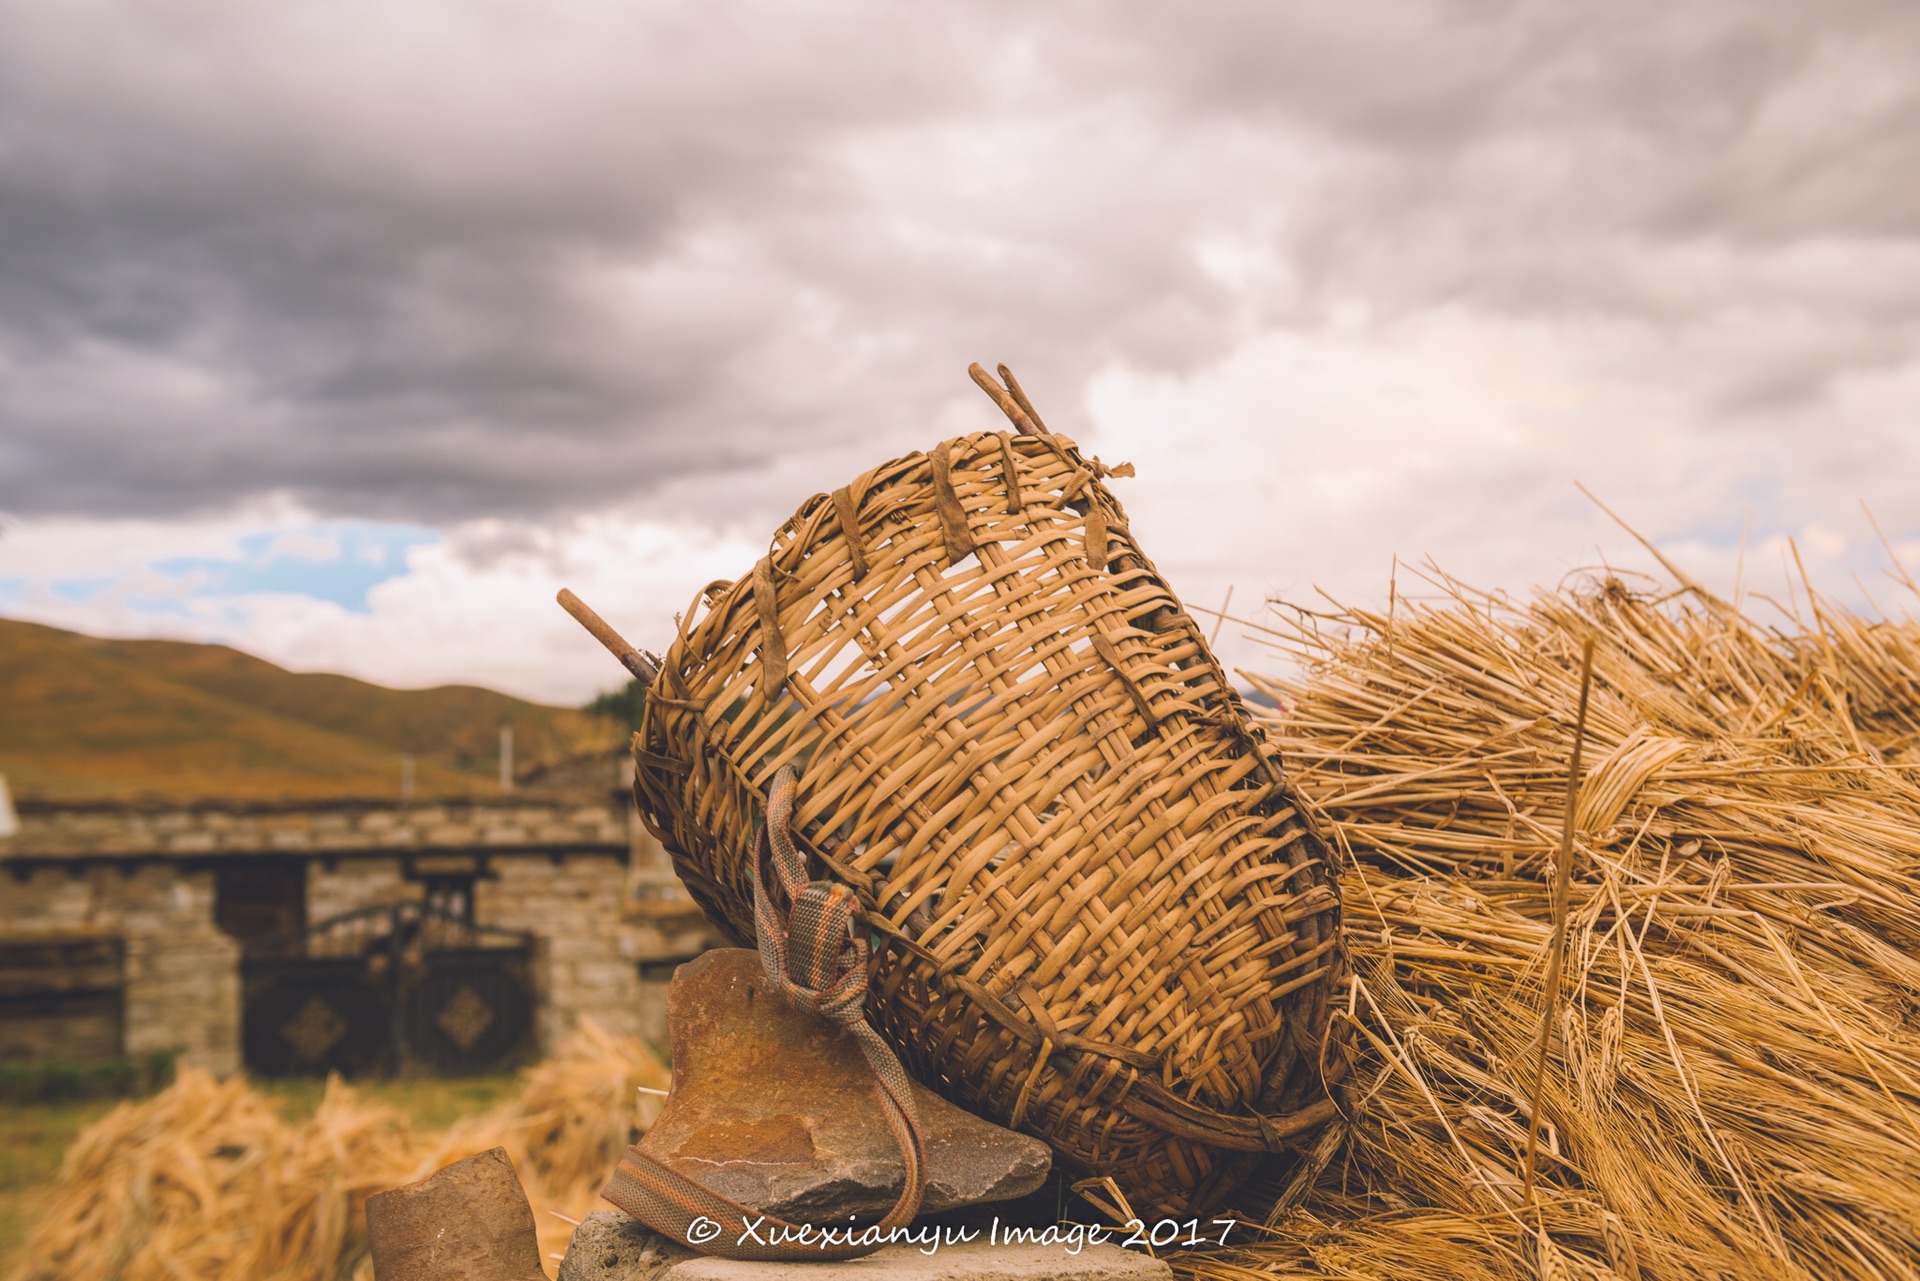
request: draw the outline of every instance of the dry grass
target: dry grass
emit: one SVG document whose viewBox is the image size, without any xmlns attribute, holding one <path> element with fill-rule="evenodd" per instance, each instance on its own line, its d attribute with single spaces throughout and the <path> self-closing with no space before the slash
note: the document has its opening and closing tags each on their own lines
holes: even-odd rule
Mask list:
<svg viewBox="0 0 1920 1281">
<path fill-rule="evenodd" d="M 57 1173 L 64 1153 L 82 1130 L 116 1106 L 113 1100 L 87 1099 L 32 1103 L 0 1103 L 0 1276 L 4 1276 L 39 1218 L 38 1205 Z"/>
<path fill-rule="evenodd" d="M 1352 1123 L 1316 1152 L 1320 1174 L 1275 1206 L 1273 1232 L 1252 1246 L 1177 1260 L 1199 1277 L 1476 1278 L 1920 1278 L 1920 675 L 1920 626 L 1865 622 L 1819 604 L 1807 625 L 1768 629 L 1696 590 L 1656 601 L 1611 581 L 1518 607 L 1459 588 L 1440 606 L 1302 616 L 1280 636 L 1305 663 L 1302 678 L 1270 686 L 1288 709 L 1274 724 L 1296 783 L 1347 861 L 1343 884 L 1353 976 L 1336 1015 L 1353 1058 Z M 514 1104 L 431 1137 L 336 1085 L 309 1123 L 288 1126 L 241 1086 L 189 1075 L 158 1099 L 118 1109 L 75 1146 L 22 1278 L 365 1278 L 361 1207 L 367 1194 L 504 1142 L 529 1185 L 550 1255 L 570 1230 L 549 1208 L 579 1218 L 648 1105 L 630 1087 L 665 1081 L 650 1055 L 602 1038 L 534 1071 Z M 1595 642 L 1592 696 L 1575 818 L 1563 989 L 1546 1064 L 1537 1193 L 1526 1202 L 1521 1183 L 1554 926 L 1554 875 L 1579 691 L 1578 655 Z"/>
<path fill-rule="evenodd" d="M 11 1281 L 180 1281 L 369 1281 L 363 1206 L 368 1196 L 494 1146 L 506 1146 L 530 1194 L 545 1255 L 563 1253 L 572 1223 L 595 1206 L 598 1190 L 622 1149 L 651 1121 L 658 1102 L 633 1087 L 664 1087 L 668 1071 L 646 1047 L 587 1027 L 566 1051 L 528 1071 L 517 1099 L 436 1134 L 416 1134 L 404 1114 L 333 1080 L 309 1121 L 288 1123 L 270 1099 L 239 1078 L 224 1082 L 192 1070 L 152 1100 L 123 1104 L 83 1133 L 69 1150 L 38 1229 L 29 1241 Z"/>
<path fill-rule="evenodd" d="M 102 640 L 16 620 L 0 619 L 0 686 L 7 694 L 8 715 L 0 718 L 0 766 L 17 798 L 54 801 L 157 800 L 180 802 L 396 796 L 402 753 L 416 755 L 415 786 L 419 797 L 486 795 L 497 790 L 498 727 L 509 721 L 515 728 L 515 757 L 522 767 L 559 764 L 576 751 L 610 748 L 615 738 L 610 724 L 572 709 L 541 706 L 470 686 L 397 691 L 340 676 L 290 672 L 222 646 L 148 640 Z"/>
<path fill-rule="evenodd" d="M 1912 1278 L 1920 1275 L 1920 775 L 1920 627 L 1850 618 L 1816 600 L 1808 626 L 1768 629 L 1694 588 L 1657 602 L 1612 580 L 1517 607 L 1440 580 L 1450 597 L 1438 606 L 1296 615 L 1277 635 L 1303 664 L 1301 678 L 1267 685 L 1287 710 L 1273 723 L 1293 777 L 1348 861 L 1343 886 L 1354 977 L 1337 1014 L 1355 1058 L 1354 1124 L 1315 1185 L 1275 1211 L 1276 1233 L 1250 1249 L 1182 1261 L 1194 1275 L 1386 1278 Z M 1579 653 L 1589 639 L 1596 647 L 1592 701 L 1575 823 L 1565 985 L 1546 1071 L 1538 1194 L 1529 1204 L 1521 1180 L 1554 919 L 1552 885 L 1579 690 Z"/>
</svg>

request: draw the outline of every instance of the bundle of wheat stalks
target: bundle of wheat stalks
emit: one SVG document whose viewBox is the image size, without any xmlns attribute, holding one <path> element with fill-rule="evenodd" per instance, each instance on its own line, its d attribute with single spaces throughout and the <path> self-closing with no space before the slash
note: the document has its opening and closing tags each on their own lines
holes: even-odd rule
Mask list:
<svg viewBox="0 0 1920 1281">
<path fill-rule="evenodd" d="M 1920 646 L 1920 627 L 1852 618 L 1814 598 L 1808 623 L 1767 629 L 1691 584 L 1659 601 L 1608 578 L 1519 607 L 1439 578 L 1440 604 L 1295 615 L 1275 632 L 1304 674 L 1265 685 L 1284 708 L 1272 721 L 1292 777 L 1344 858 L 1343 894 L 1353 977 L 1335 1021 L 1356 1069 L 1347 1134 L 1315 1152 L 1318 1180 L 1299 1180 L 1270 1215 L 1277 1232 L 1242 1251 L 1180 1261 L 1199 1277 L 1262 1275 L 1371 1278 L 1920 1278 Z M 1570 893 L 1557 905 L 1552 866 L 1560 846 L 1585 643 L 1594 642 L 1590 708 L 1574 809 Z M 1545 989 L 1557 906 L 1565 912 L 1564 978 L 1555 997 Z M 1537 1090 L 1539 1117 L 1536 1188 L 1523 1186 Z"/>
<path fill-rule="evenodd" d="M 1768 629 L 1695 587 L 1655 600 L 1610 579 L 1519 608 L 1450 583 L 1442 604 L 1300 616 L 1277 634 L 1305 674 L 1266 686 L 1285 708 L 1273 724 L 1293 779 L 1340 853 L 1352 980 L 1341 999 L 1332 1051 L 1352 1056 L 1351 1124 L 1335 1128 L 1261 1211 L 1273 1228 L 1248 1246 L 1175 1259 L 1191 1275 L 1374 1278 L 1920 1278 L 1920 627 L 1863 621 L 1815 602 L 1807 625 Z M 564 1251 L 569 1222 L 595 1207 L 598 1186 L 652 1108 L 631 1087 L 664 1085 L 666 1072 L 642 1047 L 591 1034 L 570 1053 L 535 1070 L 517 1103 L 431 1137 L 336 1085 L 310 1123 L 291 1126 L 243 1084 L 189 1074 L 159 1098 L 118 1110 L 75 1145 L 20 1278 L 307 1279 L 365 1277 L 364 1197 L 500 1143 L 508 1147 L 531 1193 L 548 1256 Z M 1574 808 L 1570 893 L 1557 903 L 1554 872 L 1576 735 L 1581 653 L 1593 641 L 1593 678 Z M 1567 924 L 1559 991 L 1546 990 L 1556 919 Z M 1525 1155 L 1538 1101 L 1535 1186 L 1528 1192 Z"/>
<path fill-rule="evenodd" d="M 544 1255 L 559 1257 L 576 1221 L 596 1205 L 598 1190 L 623 1150 L 651 1120 L 659 1102 L 634 1087 L 664 1088 L 668 1071 L 647 1047 L 587 1025 L 560 1054 L 529 1071 L 517 1099 L 438 1134 L 421 1135 L 392 1107 L 366 1102 L 339 1079 L 332 1080 L 313 1118 L 293 1125 L 240 1077 L 225 1082 L 191 1069 L 155 1098 L 123 1105 L 84 1132 L 67 1154 L 56 1188 L 12 1281 L 370 1281 L 363 1207 L 368 1196 L 495 1146 L 506 1147 L 530 1195 Z"/>
</svg>

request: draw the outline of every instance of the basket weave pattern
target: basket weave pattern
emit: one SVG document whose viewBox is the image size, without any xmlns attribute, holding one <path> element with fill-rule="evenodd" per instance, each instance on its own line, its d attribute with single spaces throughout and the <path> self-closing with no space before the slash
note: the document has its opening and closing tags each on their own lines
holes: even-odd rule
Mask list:
<svg viewBox="0 0 1920 1281">
<path fill-rule="evenodd" d="M 1099 463 L 1043 432 L 973 434 L 887 464 L 801 507 L 748 578 L 705 588 L 661 666 L 635 746 L 639 805 L 708 915 L 743 941 L 752 936 L 751 852 L 769 781 L 789 762 L 802 774 L 793 827 L 827 872 L 858 892 L 878 942 L 868 1016 L 921 1080 L 983 1114 L 1044 1139 L 1077 1171 L 1113 1177 L 1140 1214 L 1197 1214 L 1213 1207 L 1261 1153 L 1296 1144 L 1331 1113 L 1315 1064 L 1340 951 L 1332 877 L 1271 756 L 1195 625 L 1132 539 Z"/>
</svg>

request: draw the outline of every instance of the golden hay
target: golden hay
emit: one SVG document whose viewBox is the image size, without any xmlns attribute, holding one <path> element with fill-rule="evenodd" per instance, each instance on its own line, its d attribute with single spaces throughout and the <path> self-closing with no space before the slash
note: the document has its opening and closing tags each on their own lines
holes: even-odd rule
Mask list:
<svg viewBox="0 0 1920 1281">
<path fill-rule="evenodd" d="M 1273 724 L 1294 780 L 1345 859 L 1342 887 L 1355 976 L 1338 1003 L 1352 1057 L 1351 1121 L 1309 1152 L 1304 1176 L 1255 1209 L 1275 1225 L 1254 1244 L 1174 1260 L 1195 1277 L 1546 1278 L 1920 1278 L 1920 735 L 1920 626 L 1865 622 L 1816 603 L 1812 625 L 1768 630 L 1696 589 L 1655 601 L 1611 581 L 1521 608 L 1459 588 L 1440 606 L 1303 616 L 1283 634 L 1306 675 L 1267 686 L 1288 708 Z M 21 1278 L 365 1279 L 364 1197 L 496 1144 L 507 1146 L 528 1185 L 549 1257 L 564 1249 L 568 1223 L 593 1208 L 603 1174 L 652 1109 L 631 1087 L 664 1084 L 666 1071 L 640 1047 L 591 1033 L 571 1053 L 533 1070 L 515 1104 L 429 1137 L 335 1083 L 312 1121 L 291 1127 L 242 1084 L 189 1074 L 161 1097 L 117 1110 L 76 1142 Z M 1553 921 L 1551 864 L 1560 834 L 1582 645 L 1596 641 L 1595 676 L 1577 807 L 1566 974 L 1545 1073 L 1537 1199 L 1523 1205 L 1520 1186 Z"/>
<path fill-rule="evenodd" d="M 516 1100 L 436 1135 L 418 1135 L 393 1107 L 366 1102 L 336 1077 L 310 1121 L 292 1126 L 240 1077 L 223 1083 L 192 1069 L 152 1100 L 122 1105 L 76 1139 L 14 1281 L 334 1281 L 371 1278 L 365 1235 L 365 1198 L 497 1145 L 506 1147 L 529 1192 L 545 1256 L 563 1253 L 574 1221 L 594 1207 L 599 1186 L 624 1147 L 641 1134 L 657 1110 L 657 1100 L 641 1096 L 634 1086 L 665 1087 L 668 1071 L 647 1047 L 587 1025 L 559 1055 L 529 1070 Z"/>
<path fill-rule="evenodd" d="M 1447 583 L 1441 606 L 1301 615 L 1278 634 L 1306 674 L 1265 686 L 1286 708 L 1272 723 L 1292 776 L 1345 858 L 1345 916 L 1355 976 L 1340 1005 L 1354 1053 L 1353 1124 L 1317 1181 L 1274 1206 L 1275 1233 L 1245 1249 L 1178 1261 L 1193 1275 L 1376 1278 L 1912 1278 L 1920 1276 L 1920 774 L 1920 628 L 1852 619 L 1816 600 L 1811 627 L 1767 630 L 1693 586 L 1660 603 L 1611 580 L 1520 608 Z M 1580 649 L 1589 637 L 1598 647 L 1578 806 L 1566 970 L 1546 1076 L 1537 1200 L 1523 1204 L 1521 1178 L 1553 920 L 1551 871 L 1571 756 Z"/>
</svg>

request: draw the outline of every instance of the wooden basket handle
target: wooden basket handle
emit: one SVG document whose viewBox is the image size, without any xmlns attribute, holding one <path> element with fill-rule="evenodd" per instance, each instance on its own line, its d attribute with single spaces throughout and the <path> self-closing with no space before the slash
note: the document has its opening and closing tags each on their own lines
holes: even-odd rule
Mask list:
<svg viewBox="0 0 1920 1281">
<path fill-rule="evenodd" d="M 626 667 L 628 671 L 645 685 L 651 686 L 658 673 L 658 661 L 630 644 L 610 625 L 568 589 L 562 588 L 555 597 L 560 605 Z"/>
</svg>

